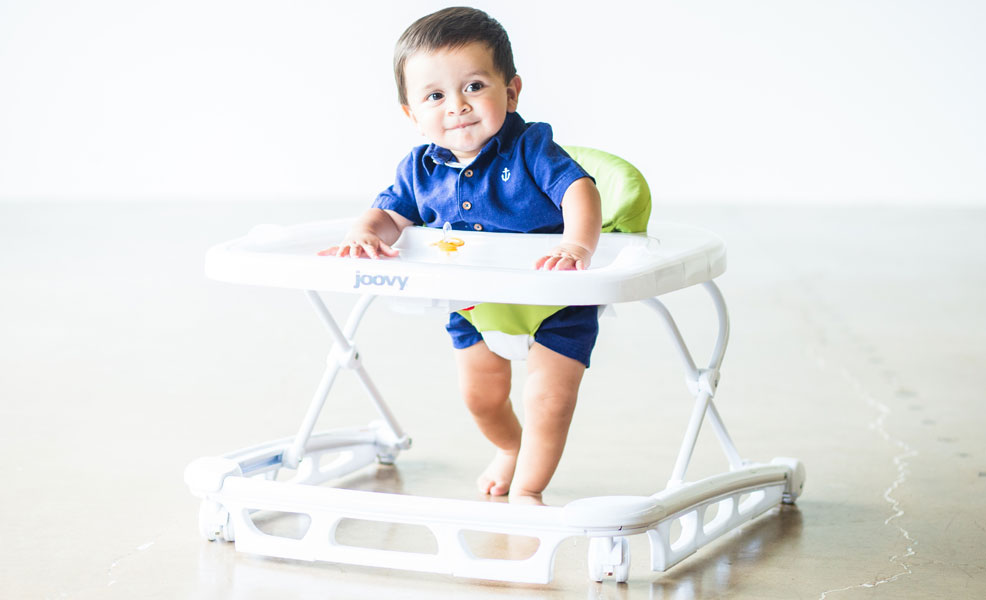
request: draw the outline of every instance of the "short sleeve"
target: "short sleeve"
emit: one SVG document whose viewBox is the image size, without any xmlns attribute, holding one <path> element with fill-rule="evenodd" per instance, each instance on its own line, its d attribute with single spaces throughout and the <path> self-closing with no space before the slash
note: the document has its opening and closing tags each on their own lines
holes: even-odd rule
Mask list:
<svg viewBox="0 0 986 600">
<path fill-rule="evenodd" d="M 564 196 L 571 184 L 584 177 L 591 177 L 562 147 L 553 141 L 553 134 L 551 126 L 545 123 L 532 123 L 522 135 L 520 141 L 520 146 L 528 170 L 537 185 L 551 200 L 555 205 L 560 207 Z"/>
<path fill-rule="evenodd" d="M 372 204 L 372 208 L 379 208 L 385 210 L 392 210 L 418 225 L 423 223 L 415 198 L 414 187 L 414 169 L 420 162 L 416 152 L 413 151 L 402 160 L 397 169 L 395 183 L 379 194 Z"/>
</svg>

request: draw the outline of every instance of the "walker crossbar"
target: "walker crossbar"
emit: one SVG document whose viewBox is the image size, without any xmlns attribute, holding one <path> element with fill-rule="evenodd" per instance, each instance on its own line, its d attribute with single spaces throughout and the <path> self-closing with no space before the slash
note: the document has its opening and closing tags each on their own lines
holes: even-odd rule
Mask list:
<svg viewBox="0 0 986 600">
<path fill-rule="evenodd" d="M 374 297 L 369 295 L 362 296 L 353 309 L 343 331 L 339 328 L 317 292 L 309 290 L 306 294 L 313 305 L 318 315 L 333 339 L 334 344 L 327 359 L 327 367 L 292 445 L 286 452 L 284 463 L 291 467 L 296 467 L 303 457 L 305 445 L 311 434 L 337 375 L 343 367 L 354 371 L 377 410 L 386 423 L 398 449 L 407 449 L 410 445 L 410 440 L 405 434 L 362 365 L 353 340 L 357 328 Z M 396 455 L 381 455 L 385 462 L 392 462 Z"/>
<path fill-rule="evenodd" d="M 184 477 L 192 493 L 203 499 L 199 517 L 200 532 L 208 539 L 235 541 L 237 550 L 281 558 L 397 568 L 495 580 L 545 583 L 551 580 L 555 554 L 562 541 L 572 536 L 589 537 L 589 577 L 597 581 L 610 573 L 619 581 L 627 581 L 630 557 L 627 535 L 647 534 L 653 570 L 664 571 L 709 543 L 783 502 L 792 504 L 803 489 L 804 469 L 797 459 L 775 459 L 768 465 L 742 461 L 713 402 L 730 330 L 723 296 L 712 280 L 725 269 L 722 243 L 707 233 L 678 226 L 657 226 L 656 237 L 604 233 L 592 269 L 578 273 L 541 273 L 530 279 L 528 264 L 513 266 L 511 257 L 496 256 L 506 264 L 487 265 L 487 254 L 467 255 L 443 266 L 445 277 L 432 280 L 436 259 L 424 249 L 439 232 L 408 229 L 396 245 L 402 258 L 387 262 L 313 257 L 322 240 L 340 239 L 349 222 L 333 222 L 290 228 L 260 228 L 259 233 L 211 249 L 206 272 L 219 280 L 303 288 L 333 341 L 326 369 L 296 435 L 218 457 L 199 458 L 188 466 Z M 559 290 L 580 294 L 584 304 L 643 301 L 661 317 L 685 367 L 687 385 L 695 396 L 691 416 L 667 488 L 650 496 L 600 496 L 573 501 L 561 508 L 421 497 L 322 486 L 377 462 L 391 463 L 411 443 L 363 367 L 353 338 L 375 295 L 405 296 L 429 307 L 486 301 L 557 304 Z M 707 368 L 698 369 L 672 316 L 657 295 L 701 283 L 712 298 L 719 322 L 716 343 Z M 382 419 L 367 426 L 312 432 L 340 370 L 353 370 Z M 435 551 L 413 552 L 354 546 L 340 541 L 335 533 L 346 519 L 421 526 L 434 541 Z M 537 538 L 539 546 L 529 558 L 513 560 L 476 557 L 465 535 L 469 530 Z M 703 422 L 708 418 L 730 465 L 730 471 L 688 483 L 684 478 Z M 557 239 L 551 235 L 472 234 L 462 231 L 466 248 L 496 246 L 497 239 L 525 245 L 520 254 L 527 258 Z M 373 295 L 366 288 L 341 329 L 315 290 L 346 291 L 373 286 Z M 307 524 L 302 534 L 289 536 L 260 531 L 257 514 L 302 515 Z M 514 270 L 545 294 L 502 288 Z"/>
</svg>

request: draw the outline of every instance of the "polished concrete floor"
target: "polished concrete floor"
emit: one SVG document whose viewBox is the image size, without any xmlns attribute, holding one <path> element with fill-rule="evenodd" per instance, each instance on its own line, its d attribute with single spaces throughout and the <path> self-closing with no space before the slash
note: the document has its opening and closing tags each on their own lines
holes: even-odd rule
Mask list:
<svg viewBox="0 0 986 600">
<path fill-rule="evenodd" d="M 276 560 L 235 553 L 232 544 L 206 542 L 197 535 L 197 501 L 185 489 L 181 475 L 188 461 L 292 434 L 320 375 L 328 341 L 303 295 L 297 292 L 219 284 L 202 277 L 202 256 L 209 245 L 241 234 L 258 222 L 290 223 L 354 213 L 353 204 L 5 204 L 0 210 L 0 598 L 588 598 L 592 599 L 783 598 L 986 598 L 986 412 L 982 384 L 986 363 L 986 210 L 925 207 L 655 207 L 655 218 L 706 226 L 726 239 L 731 267 L 719 280 L 734 322 L 717 402 L 740 450 L 749 459 L 796 456 L 807 466 L 807 489 L 796 506 L 773 511 L 661 574 L 648 570 L 649 550 L 642 536 L 633 537 L 630 583 L 587 581 L 585 539 L 570 539 L 559 550 L 552 584 L 514 585 L 391 570 Z M 618 306 L 619 318 L 605 320 L 562 464 L 544 499 L 551 505 L 593 495 L 648 494 L 664 487 L 687 418 L 689 396 L 664 332 L 642 306 Z M 416 444 L 391 467 L 375 467 L 344 482 L 345 486 L 475 500 L 472 481 L 491 453 L 457 398 L 454 368 L 443 329 L 436 319 L 409 320 L 380 306 L 372 309 L 358 338 L 367 366 Z M 711 304 L 694 288 L 665 298 L 699 357 L 712 350 Z M 363 423 L 374 417 L 351 378 L 342 376 L 319 426 Z M 695 478 L 725 469 L 713 436 L 704 431 L 691 473 Z M 407 530 L 385 527 L 350 533 L 380 545 L 415 546 Z M 480 542 L 494 556 L 524 551 L 524 540 L 491 537 Z M 330 298 L 333 309 L 345 310 L 350 298 Z"/>
</svg>

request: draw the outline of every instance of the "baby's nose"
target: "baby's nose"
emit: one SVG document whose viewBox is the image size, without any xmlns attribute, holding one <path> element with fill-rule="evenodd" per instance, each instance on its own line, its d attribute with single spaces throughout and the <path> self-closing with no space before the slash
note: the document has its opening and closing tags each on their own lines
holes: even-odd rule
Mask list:
<svg viewBox="0 0 986 600">
<path fill-rule="evenodd" d="M 455 99 L 453 102 L 449 103 L 449 114 L 454 115 L 463 114 L 468 112 L 472 109 L 467 102 L 463 99 Z"/>
</svg>

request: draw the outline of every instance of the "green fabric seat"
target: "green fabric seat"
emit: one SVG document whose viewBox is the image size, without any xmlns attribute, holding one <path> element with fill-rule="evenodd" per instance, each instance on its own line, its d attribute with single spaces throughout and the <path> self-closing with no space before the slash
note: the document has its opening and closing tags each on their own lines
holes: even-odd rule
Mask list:
<svg viewBox="0 0 986 600">
<path fill-rule="evenodd" d="M 646 232 L 651 210 L 651 196 L 648 184 L 642 174 L 630 163 L 614 155 L 596 149 L 574 146 L 564 146 L 565 150 L 594 178 L 601 197 L 602 213 L 602 232 L 618 232 L 633 233 Z"/>
<path fill-rule="evenodd" d="M 596 149 L 574 146 L 563 147 L 594 179 L 601 198 L 602 212 L 602 232 L 614 232 L 637 233 L 646 231 L 651 209 L 651 194 L 646 181 L 640 172 L 628 162 L 611 154 Z M 565 306 L 512 305 L 489 303 L 482 303 L 469 310 L 458 312 L 480 332 L 489 331 L 500 331 L 509 335 L 534 334 L 542 322 Z"/>
</svg>

